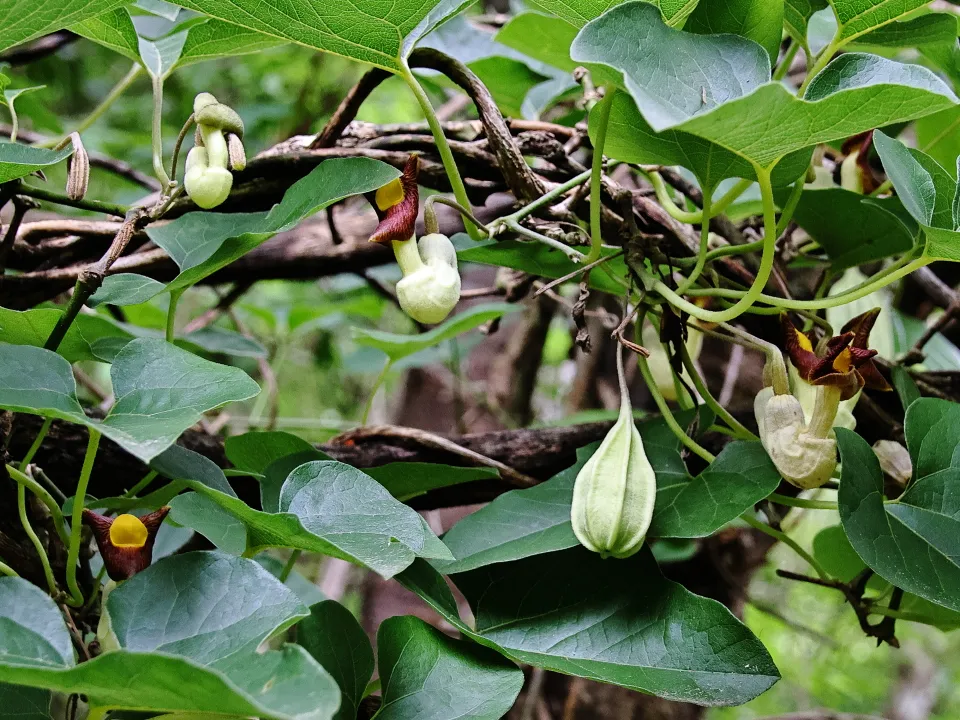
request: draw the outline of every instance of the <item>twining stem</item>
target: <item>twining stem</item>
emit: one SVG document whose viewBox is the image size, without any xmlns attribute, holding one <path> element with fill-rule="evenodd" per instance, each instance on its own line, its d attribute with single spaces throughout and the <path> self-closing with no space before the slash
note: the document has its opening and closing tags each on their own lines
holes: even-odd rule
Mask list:
<svg viewBox="0 0 960 720">
<path fill-rule="evenodd" d="M 165 338 L 167 342 L 172 343 L 175 338 L 175 332 L 176 311 L 179 301 L 185 290 L 185 288 L 171 291 L 167 314 Z"/>
<path fill-rule="evenodd" d="M 787 534 L 755 519 L 749 511 L 740 516 L 749 526 L 766 534 L 785 544 L 810 565 L 822 580 L 830 580 L 830 576 L 818 561 L 792 538 Z"/>
<path fill-rule="evenodd" d="M 427 94 L 410 69 L 404 64 L 401 75 L 411 89 L 419 104 L 433 135 L 435 142 L 457 202 L 465 208 L 471 208 L 464 183 L 457 167 L 452 151 Z M 472 239 L 477 240 L 481 238 L 477 228 L 471 221 L 465 220 L 465 228 Z"/>
<path fill-rule="evenodd" d="M 725 245 L 708 252 L 705 258 L 705 264 L 722 257 L 733 255 L 749 253 L 763 249 L 763 240 L 759 240 L 739 245 Z M 692 257 L 678 259 L 674 260 L 675 264 L 682 266 L 693 264 L 699 262 L 699 254 L 696 258 Z"/>
<path fill-rule="evenodd" d="M 895 265 L 874 275 L 867 281 L 841 294 L 813 300 L 794 300 L 761 294 L 757 296 L 757 300 L 786 310 L 817 310 L 840 306 L 864 297 L 933 262 L 933 258 L 922 256 L 904 265 Z M 747 296 L 743 291 L 715 288 L 706 289 L 689 289 L 686 294 L 694 296 L 712 296 L 726 298 L 741 298 Z M 702 309 L 682 298 L 678 298 L 679 302 L 675 302 L 673 298 L 668 298 L 672 303 L 697 318 L 715 322 L 707 316 L 701 317 L 704 313 Z"/>
<path fill-rule="evenodd" d="M 606 87 L 604 96 L 594 109 L 597 114 L 596 136 L 593 141 L 593 154 L 591 172 L 590 208 L 591 248 L 584 261 L 586 265 L 599 259 L 602 247 L 602 233 L 601 229 L 603 154 L 613 99 L 616 91 L 611 87 Z"/>
<path fill-rule="evenodd" d="M 647 277 L 651 281 L 650 287 L 672 304 L 699 319 L 711 323 L 724 322 L 734 319 L 750 308 L 760 298 L 772 272 L 775 255 L 776 233 L 776 210 L 771 181 L 771 168 L 755 167 L 763 204 L 764 226 L 763 249 L 760 266 L 753 284 L 734 305 L 723 310 L 713 311 L 701 308 L 686 300 L 660 280 L 647 273 Z"/>
<path fill-rule="evenodd" d="M 178 160 L 182 145 L 188 132 L 195 122 L 195 114 L 191 113 L 179 133 L 175 143 L 172 155 L 170 177 L 172 182 L 176 180 Z"/>
<path fill-rule="evenodd" d="M 836 502 L 805 499 L 782 495 L 778 493 L 771 493 L 766 499 L 775 503 L 786 506 L 808 509 L 831 510 L 837 510 L 838 506 Z"/>
<path fill-rule="evenodd" d="M 791 40 L 782 60 L 771 77 L 775 81 L 780 81 L 786 76 L 800 48 L 800 44 L 794 39 Z"/>
<path fill-rule="evenodd" d="M 51 494 L 35 480 L 25 473 L 7 464 L 6 468 L 9 475 L 13 480 L 36 495 L 45 506 L 50 514 L 64 547 L 69 545 L 69 537 L 64 528 L 64 520 L 59 506 Z"/>
<path fill-rule="evenodd" d="M 582 184 L 591 178 L 592 170 L 587 170 L 558 186 L 511 214 L 498 219 L 491 223 L 488 232 L 492 234 L 493 230 L 498 224 L 511 221 L 518 222 L 525 217 L 551 202 L 570 190 Z"/>
<path fill-rule="evenodd" d="M 703 220 L 703 211 L 686 211 L 677 206 L 670 195 L 665 182 L 659 172 L 650 170 L 645 172 L 652 185 L 656 194 L 658 201 L 671 217 L 687 224 L 700 224 Z M 753 180 L 741 179 L 735 184 L 716 202 L 712 204 L 711 218 L 721 214 L 753 184 Z"/>
<path fill-rule="evenodd" d="M 376 396 L 381 386 L 385 380 L 392 366 L 392 360 L 388 358 L 383 368 L 377 377 L 371 389 L 361 420 L 361 426 L 366 426 Z"/>
<path fill-rule="evenodd" d="M 89 428 L 89 439 L 72 507 L 70 544 L 68 551 L 66 574 L 67 584 L 71 597 L 67 600 L 67 604 L 73 607 L 81 607 L 84 603 L 83 594 L 79 587 L 76 577 L 81 542 L 82 514 L 85 504 L 86 494 L 101 436 L 96 430 Z"/>
<path fill-rule="evenodd" d="M 793 217 L 806 183 L 806 174 L 797 179 L 790 194 L 786 203 L 782 209 L 781 214 L 776 227 L 776 236 L 779 238 L 786 229 Z"/>
<path fill-rule="evenodd" d="M 436 216 L 432 206 L 436 203 L 442 204 L 452 208 L 459 212 L 462 217 L 474 223 L 480 233 L 485 235 L 489 235 L 489 231 L 484 225 L 469 209 L 464 207 L 457 202 L 441 195 L 432 195 L 424 202 L 424 218 L 426 233 L 439 233 L 439 227 L 436 223 Z"/>
<path fill-rule="evenodd" d="M 32 527 L 26 512 L 26 490 L 23 484 L 17 484 L 17 500 L 19 516 L 20 520 L 25 532 L 33 545 L 40 559 L 44 574 L 48 587 L 50 595 L 56 598 L 59 593 L 49 560 L 43 544 L 38 537 Z"/>
<path fill-rule="evenodd" d="M 139 76 L 144 67 L 136 61 L 127 73 L 109 92 L 104 98 L 71 132 L 82 133 L 96 122 L 134 82 Z M 68 138 L 71 133 L 67 133 L 61 141 L 51 141 L 43 144 L 44 147 L 51 147 Z"/>
<path fill-rule="evenodd" d="M 19 577 L 19 574 L 10 567 L 4 563 L 5 562 L 0 561 L 0 574 L 2 574 L 11 577 Z"/>
<path fill-rule="evenodd" d="M 585 256 L 579 251 L 559 241 L 542 234 L 529 229 L 515 221 L 507 220 L 501 225 L 510 231 L 553 248 L 559 250 L 568 256 L 573 262 L 582 262 L 586 264 L 590 264 L 589 256 Z"/>
<path fill-rule="evenodd" d="M 121 497 L 128 498 L 136 497 L 138 493 L 148 486 L 158 475 L 158 471 L 150 471 L 139 481 L 134 486 L 124 493 Z"/>
<path fill-rule="evenodd" d="M 44 421 L 31 446 L 22 460 L 19 465 L 20 472 L 25 472 L 27 467 L 33 459 L 43 442 L 52 424 L 53 418 L 46 418 Z"/>
<path fill-rule="evenodd" d="M 43 188 L 27 185 L 21 182 L 16 187 L 15 193 L 61 205 L 120 217 L 124 217 L 130 210 L 129 206 L 89 199 L 81 199 L 77 200 L 71 199 L 67 195 Z"/>
<path fill-rule="evenodd" d="M 278 580 L 282 583 L 286 582 L 295 566 L 302 553 L 303 552 L 298 549 L 293 551 L 278 576 Z"/>
<path fill-rule="evenodd" d="M 685 291 L 694 285 L 704 269 L 709 248 L 709 222 L 711 214 L 712 186 L 704 186 L 702 191 L 703 199 L 703 204 L 701 222 L 700 244 L 698 252 L 696 264 L 685 280 L 679 285 L 676 291 L 678 295 L 683 295 Z"/>
<path fill-rule="evenodd" d="M 170 184 L 170 178 L 165 169 L 163 161 L 162 132 L 163 86 L 163 78 L 155 74 L 152 79 L 153 101 L 152 136 L 153 169 L 156 176 L 165 190 Z"/>
<path fill-rule="evenodd" d="M 709 408 L 733 430 L 736 437 L 747 440 L 758 440 L 759 438 L 743 425 L 716 401 L 697 369 L 695 364 L 685 343 L 681 343 L 679 349 L 681 360 L 697 391 Z"/>
</svg>

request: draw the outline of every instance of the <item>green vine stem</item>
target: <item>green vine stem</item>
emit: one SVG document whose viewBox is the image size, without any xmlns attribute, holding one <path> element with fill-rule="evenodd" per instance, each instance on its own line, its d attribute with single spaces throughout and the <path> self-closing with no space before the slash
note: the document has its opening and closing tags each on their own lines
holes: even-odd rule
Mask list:
<svg viewBox="0 0 960 720">
<path fill-rule="evenodd" d="M 80 553 L 82 522 L 82 514 L 85 503 L 87 489 L 92 472 L 101 436 L 99 432 L 90 427 L 88 443 L 74 499 L 71 517 L 71 532 L 68 552 L 66 572 L 67 585 L 71 596 L 66 602 L 72 607 L 82 607 L 84 600 L 83 594 L 77 582 L 76 576 Z"/>
<path fill-rule="evenodd" d="M 776 229 L 776 235 L 778 238 L 783 234 L 793 217 L 796 209 L 798 205 L 806 183 L 806 175 L 804 174 L 796 180 L 790 195 L 781 212 Z"/>
<path fill-rule="evenodd" d="M 19 182 L 16 187 L 16 194 L 23 195 L 61 205 L 120 217 L 124 217 L 130 210 L 129 206 L 89 199 L 73 200 L 66 195 L 46 189 L 32 186 Z"/>
<path fill-rule="evenodd" d="M 559 241 L 525 227 L 516 221 L 508 220 L 499 226 L 534 241 L 539 242 L 552 248 L 559 250 L 565 254 L 574 262 L 583 262 L 585 265 L 594 262 L 588 259 L 590 258 L 579 251 Z"/>
<path fill-rule="evenodd" d="M 158 471 L 150 471 L 139 481 L 134 486 L 124 493 L 121 497 L 128 498 L 136 497 L 138 493 L 148 486 L 158 475 Z"/>
<path fill-rule="evenodd" d="M 830 580 L 830 576 L 818 561 L 792 538 L 787 534 L 753 518 L 749 511 L 740 516 L 743 521 L 751 527 L 785 544 L 810 565 L 821 579 L 826 580 Z"/>
<path fill-rule="evenodd" d="M 392 360 L 388 358 L 383 368 L 375 380 L 364 408 L 361 420 L 361 427 L 366 426 L 374 401 L 379 390 L 383 384 L 392 366 Z"/>
<path fill-rule="evenodd" d="M 517 222 L 569 191 L 589 180 L 592 175 L 592 170 L 587 170 L 558 186 L 511 214 L 497 219 L 490 223 L 487 229 L 489 234 L 493 235 L 501 223 Z"/>
<path fill-rule="evenodd" d="M 829 510 L 838 511 L 838 506 L 836 502 L 815 500 L 787 496 L 776 493 L 771 493 L 767 498 L 767 500 L 784 506 L 808 509 Z"/>
<path fill-rule="evenodd" d="M 688 224 L 700 224 L 703 219 L 703 211 L 686 211 L 677 206 L 670 196 L 668 188 L 660 173 L 653 169 L 641 167 L 641 171 L 645 174 L 653 187 L 658 201 L 667 213 L 680 222 Z M 741 179 L 728 190 L 717 202 L 712 204 L 711 217 L 715 217 L 723 212 L 734 202 L 753 184 L 754 180 Z"/>
<path fill-rule="evenodd" d="M 695 388 L 708 407 L 730 427 L 736 437 L 746 440 L 760 440 L 757 436 L 744 426 L 727 410 L 720 405 L 713 396 L 697 369 L 688 349 L 685 343 L 680 345 L 679 350 L 682 362 L 693 382 Z"/>
<path fill-rule="evenodd" d="M 585 265 L 591 263 L 599 259 L 602 247 L 601 214 L 602 208 L 601 194 L 602 190 L 603 154 L 613 99 L 615 95 L 615 89 L 608 87 L 602 99 L 595 108 L 597 114 L 597 130 L 594 144 L 591 173 L 590 209 L 591 248 L 584 260 Z"/>
<path fill-rule="evenodd" d="M 104 98 L 71 132 L 82 133 L 94 124 L 134 82 L 139 76 L 144 67 L 138 62 L 134 62 L 127 73 L 109 92 Z M 43 143 L 40 147 L 52 147 L 70 137 L 68 132 L 60 141 L 54 140 Z"/>
<path fill-rule="evenodd" d="M 686 300 L 660 280 L 645 270 L 640 269 L 641 274 L 649 284 L 649 289 L 655 290 L 670 303 L 699 319 L 711 323 L 726 322 L 737 317 L 750 308 L 760 298 L 772 272 L 775 254 L 777 218 L 771 180 L 771 168 L 764 168 L 754 165 L 763 203 L 764 226 L 763 249 L 760 266 L 753 284 L 733 306 L 719 311 L 712 311 L 701 308 Z"/>
<path fill-rule="evenodd" d="M 439 227 L 436 221 L 436 215 L 433 205 L 437 203 L 453 208 L 464 218 L 473 223 L 481 234 L 489 235 L 488 229 L 469 209 L 464 207 L 457 202 L 441 195 L 431 195 L 426 200 L 424 204 L 424 221 L 427 234 L 435 233 L 439 233 Z"/>
<path fill-rule="evenodd" d="M 19 577 L 19 574 L 6 564 L 0 560 L 0 574 L 2 574 L 11 577 Z"/>
<path fill-rule="evenodd" d="M 869 614 L 879 615 L 905 621 L 929 625 L 936 627 L 936 623 L 932 619 L 921 614 L 887 607 L 878 605 L 869 605 L 866 609 Z"/>
<path fill-rule="evenodd" d="M 419 104 L 432 133 L 457 202 L 465 208 L 471 208 L 464 183 L 457 167 L 456 162 L 449 144 L 427 94 L 408 66 L 404 64 L 400 73 L 412 91 Z M 465 221 L 465 228 L 472 239 L 477 240 L 482 239 L 478 230 L 471 221 Z"/>
<path fill-rule="evenodd" d="M 703 204 L 701 219 L 700 246 L 698 251 L 696 264 L 685 280 L 679 285 L 676 291 L 681 296 L 698 280 L 704 269 L 709 248 L 709 222 L 711 215 L 712 187 L 706 186 L 702 189 Z"/>
<path fill-rule="evenodd" d="M 185 289 L 172 290 L 170 293 L 170 299 L 167 312 L 165 338 L 168 343 L 174 343 L 176 332 L 175 328 L 176 312 L 179 301 L 185 290 Z"/>
<path fill-rule="evenodd" d="M 278 576 L 278 580 L 282 583 L 286 583 L 286 582 L 300 557 L 302 553 L 302 551 L 298 549 L 292 551 L 292 552 L 286 563 Z"/>
<path fill-rule="evenodd" d="M 800 43 L 793 39 L 791 39 L 788 47 L 780 63 L 773 74 L 772 79 L 775 81 L 780 81 L 786 76 L 800 48 Z"/>
<path fill-rule="evenodd" d="M 24 530 L 34 547 L 40 559 L 50 595 L 55 598 L 60 594 L 56 583 L 48 557 L 43 544 L 33 529 L 26 512 L 26 489 L 23 484 L 17 484 L 17 500 L 19 517 Z"/>
<path fill-rule="evenodd" d="M 152 135 L 152 156 L 154 173 L 161 183 L 162 188 L 166 191 L 171 181 L 165 169 L 163 161 L 162 132 L 163 88 L 163 78 L 158 76 L 153 76 L 152 80 L 153 100 Z"/>
<path fill-rule="evenodd" d="M 58 534 L 65 547 L 69 546 L 69 536 L 65 530 L 64 519 L 60 507 L 50 493 L 35 480 L 25 473 L 8 464 L 6 468 L 10 477 L 20 485 L 29 490 L 42 502 L 49 512 L 53 521 Z"/>
</svg>

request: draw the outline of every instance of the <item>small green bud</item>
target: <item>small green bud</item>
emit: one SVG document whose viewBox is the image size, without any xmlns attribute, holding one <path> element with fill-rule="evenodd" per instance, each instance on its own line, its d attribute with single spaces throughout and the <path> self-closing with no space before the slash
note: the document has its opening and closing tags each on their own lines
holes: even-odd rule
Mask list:
<svg viewBox="0 0 960 720">
<path fill-rule="evenodd" d="M 456 250 L 448 238 L 440 234 L 429 234 L 421 238 L 418 244 L 414 238 L 392 243 L 396 257 L 404 276 L 397 284 L 396 288 L 398 300 L 402 309 L 413 319 L 419 322 L 431 324 L 440 322 L 446 318 L 460 300 L 461 282 L 457 267 Z"/>
<path fill-rule="evenodd" d="M 622 359 L 617 355 L 621 381 L 621 405 L 619 417 L 597 450 L 580 471 L 575 482 L 571 514 L 573 531 L 581 544 L 605 557 L 626 558 L 636 553 L 642 546 L 652 519 L 656 496 L 656 479 L 654 471 L 645 454 L 642 439 L 635 425 L 622 371 Z"/>
</svg>

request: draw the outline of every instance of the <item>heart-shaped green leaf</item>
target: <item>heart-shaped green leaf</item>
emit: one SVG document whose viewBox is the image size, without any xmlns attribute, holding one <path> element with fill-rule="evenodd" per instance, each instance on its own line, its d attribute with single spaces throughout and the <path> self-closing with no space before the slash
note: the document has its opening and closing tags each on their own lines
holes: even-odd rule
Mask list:
<svg viewBox="0 0 960 720">
<path fill-rule="evenodd" d="M 954 461 L 954 454 L 960 444 L 960 405 L 949 401 L 933 398 L 923 398 L 909 405 L 905 418 L 905 435 L 914 470 L 914 477 L 919 479 L 935 472 L 960 465 L 960 456 Z"/>
<path fill-rule="evenodd" d="M 139 339 L 130 342 L 118 354 L 111 369 L 115 404 L 102 422 L 85 416 L 76 398 L 76 386 L 69 363 L 56 353 L 31 346 L 0 344 L 0 365 L 17 371 L 5 373 L 0 381 L 0 408 L 67 420 L 98 430 L 141 460 L 148 461 L 168 448 L 182 432 L 197 422 L 204 412 L 231 402 L 248 399 L 259 393 L 259 386 L 241 370 L 207 361 L 161 340 Z"/>
<path fill-rule="evenodd" d="M 0 183 L 6 182 L 27 176 L 34 172 L 59 163 L 69 157 L 74 152 L 70 146 L 58 151 L 10 142 L 0 142 Z"/>
<path fill-rule="evenodd" d="M 759 695 L 779 679 L 779 673 L 761 642 L 718 602 L 702 598 L 663 578 L 648 548 L 625 560 L 605 560 L 581 547 L 456 575 L 453 579 L 470 603 L 476 619 L 476 631 L 468 627 L 459 619 L 456 602 L 440 574 L 421 560 L 397 578 L 403 585 L 419 595 L 466 636 L 494 648 L 517 661 L 560 672 L 611 683 L 676 700 L 706 705 L 741 704 Z"/>
<path fill-rule="evenodd" d="M 329 669 L 341 692 L 341 706 L 333 720 L 356 720 L 359 703 L 363 697 L 367 684 L 372 676 L 375 664 L 373 650 L 365 632 L 353 615 L 341 604 L 330 599 L 310 606 L 310 615 L 295 626 L 297 643 L 309 652 L 322 667 Z"/>
<path fill-rule="evenodd" d="M 192 553 L 165 558 L 109 594 L 105 609 L 112 629 L 105 644 L 120 646 L 86 663 L 75 665 L 69 636 L 58 609 L 44 592 L 18 578 L 0 578 L 0 614 L 6 628 L 0 637 L 0 670 L 6 679 L 27 686 L 85 695 L 93 708 L 251 715 L 286 720 L 328 720 L 338 708 L 339 694 L 334 680 L 302 648 L 291 646 L 261 654 L 256 651 L 259 643 L 307 615 L 306 609 L 289 590 L 253 561 L 211 553 Z M 183 692 L 183 678 L 190 677 L 190 693 Z"/>
<path fill-rule="evenodd" d="M 134 305 L 146 302 L 162 292 L 165 287 L 163 283 L 148 277 L 132 273 L 119 273 L 105 278 L 101 286 L 94 295 L 90 297 L 86 304 L 92 308 L 102 304 L 110 304 L 119 306 Z"/>
<path fill-rule="evenodd" d="M 873 450 L 862 438 L 848 430 L 836 429 L 842 464 L 842 473 L 838 498 L 841 520 L 850 543 L 868 566 L 890 583 L 939 605 L 960 611 L 960 494 L 956 490 L 960 485 L 960 468 L 949 468 L 916 480 L 900 498 L 892 502 L 884 502 L 882 471 Z"/>
<path fill-rule="evenodd" d="M 467 717 L 477 720 L 499 720 L 510 710 L 524 683 L 523 673 L 514 665 L 490 649 L 469 642 L 454 640 L 416 617 L 403 616 L 386 619 L 377 632 L 378 662 L 383 692 L 382 704 L 377 716 L 380 720 L 412 720 L 420 718 L 435 720 L 459 720 Z"/>
<path fill-rule="evenodd" d="M 109 11 L 124 4 L 128 0 L 67 0 L 39 3 L 35 0 L 8 0 L 3 4 L 0 22 L 0 50 L 26 42 L 42 35 L 56 31 L 83 20 Z"/>
</svg>

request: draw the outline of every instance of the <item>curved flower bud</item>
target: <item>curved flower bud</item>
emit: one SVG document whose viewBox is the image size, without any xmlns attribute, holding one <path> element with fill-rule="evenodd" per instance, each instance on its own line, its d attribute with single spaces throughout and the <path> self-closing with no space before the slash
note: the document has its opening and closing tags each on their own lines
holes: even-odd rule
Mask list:
<svg viewBox="0 0 960 720">
<path fill-rule="evenodd" d="M 414 236 L 417 216 L 419 209 L 419 190 L 417 180 L 419 169 L 419 157 L 412 154 L 406 163 L 401 176 L 376 191 L 374 205 L 380 221 L 378 226 L 370 237 L 370 241 L 381 243 L 409 240 Z"/>
<path fill-rule="evenodd" d="M 820 437 L 808 428 L 800 402 L 791 395 L 775 395 L 772 388 L 764 388 L 755 399 L 755 412 L 762 444 L 783 478 L 795 486 L 805 490 L 820 487 L 830 479 L 836 468 L 836 441 L 831 437 Z"/>
<path fill-rule="evenodd" d="M 636 553 L 642 547 L 653 516 L 656 494 L 656 476 L 645 454 L 642 439 L 636 427 L 622 369 L 622 359 L 618 354 L 618 368 L 621 384 L 621 406 L 618 418 L 594 454 L 579 472 L 575 482 L 571 512 L 572 528 L 580 543 L 590 550 L 606 557 L 626 558 Z"/>
<path fill-rule="evenodd" d="M 461 289 L 461 280 L 458 272 L 456 250 L 448 238 L 440 234 L 430 234 L 421 238 L 418 243 L 413 239 L 393 242 L 394 251 L 404 276 L 397 284 L 396 289 L 398 300 L 403 310 L 413 319 L 422 323 L 439 323 L 447 317 L 459 301 Z"/>
<path fill-rule="evenodd" d="M 210 209 L 219 205 L 227 198 L 232 187 L 233 177 L 228 168 L 241 169 L 247 164 L 241 141 L 243 133 L 243 121 L 231 107 L 218 102 L 211 93 L 199 93 L 194 100 L 194 113 L 197 124 L 195 146 L 187 156 L 184 185 L 189 196 L 201 208 Z"/>
<path fill-rule="evenodd" d="M 139 517 L 124 513 L 116 518 L 107 517 L 84 508 L 82 519 L 84 524 L 91 528 L 101 554 L 104 565 L 110 578 L 117 582 L 126 580 L 150 565 L 152 561 L 152 553 L 157 534 L 170 508 L 164 506 L 155 512 Z"/>
<path fill-rule="evenodd" d="M 873 450 L 879 461 L 882 471 L 902 488 L 906 487 L 913 475 L 912 459 L 904 446 L 897 442 L 889 440 L 878 440 L 873 446 Z"/>
</svg>

